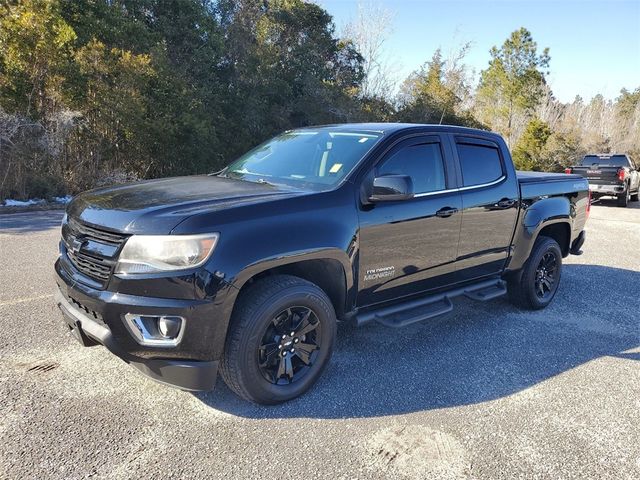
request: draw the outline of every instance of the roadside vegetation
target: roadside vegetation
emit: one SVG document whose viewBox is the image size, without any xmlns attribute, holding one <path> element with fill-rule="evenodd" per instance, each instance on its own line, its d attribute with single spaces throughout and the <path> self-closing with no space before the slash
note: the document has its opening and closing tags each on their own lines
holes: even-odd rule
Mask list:
<svg viewBox="0 0 640 480">
<path fill-rule="evenodd" d="M 632 92 L 623 90 L 613 102 L 599 95 L 588 101 L 578 97 L 567 105 L 556 100 L 545 79 L 552 66 L 551 51 L 539 48 L 529 31 L 521 27 L 490 52 L 490 62 L 477 78 L 464 61 L 470 45 L 463 45 L 446 55 L 439 49 L 397 88 L 393 81 L 393 62 L 383 56 L 385 37 L 390 34 L 391 14 L 380 9 L 365 8 L 341 33 L 336 30 L 331 16 L 317 4 L 298 0 L 9 0 L 0 4 L 0 199 L 46 198 L 71 194 L 91 187 L 135 179 L 216 171 L 245 150 L 281 131 L 305 125 L 361 121 L 393 121 L 455 124 L 491 129 L 503 134 L 513 150 L 517 168 L 558 172 L 587 152 L 623 152 L 640 157 L 640 87 Z"/>
</svg>

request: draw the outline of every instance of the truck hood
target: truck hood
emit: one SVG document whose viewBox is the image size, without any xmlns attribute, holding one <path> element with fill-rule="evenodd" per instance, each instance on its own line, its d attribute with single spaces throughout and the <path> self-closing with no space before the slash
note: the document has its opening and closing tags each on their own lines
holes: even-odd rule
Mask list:
<svg viewBox="0 0 640 480">
<path fill-rule="evenodd" d="M 112 230 L 129 233 L 160 234 L 167 234 L 183 220 L 193 215 L 253 203 L 269 201 L 285 197 L 302 195 L 308 192 L 289 187 L 250 182 L 213 176 L 187 176 L 147 181 L 92 190 L 79 195 L 68 206 L 67 213 L 71 217 L 96 226 L 102 226 Z"/>
</svg>

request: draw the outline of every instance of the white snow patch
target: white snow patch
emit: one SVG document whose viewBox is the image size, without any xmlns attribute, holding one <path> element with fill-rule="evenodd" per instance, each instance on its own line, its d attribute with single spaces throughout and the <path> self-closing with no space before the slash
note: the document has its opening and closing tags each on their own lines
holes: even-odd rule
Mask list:
<svg viewBox="0 0 640 480">
<path fill-rule="evenodd" d="M 35 205 L 43 205 L 49 203 L 44 199 L 36 199 L 21 200 L 5 199 L 4 204 L 0 203 L 0 208 L 1 206 L 12 207 L 23 207 Z M 72 197 L 71 195 L 68 195 L 60 197 L 53 197 L 50 203 L 64 204 L 65 205 L 71 201 Z"/>
<path fill-rule="evenodd" d="M 71 195 L 65 195 L 67 196 L 59 197 L 55 197 L 53 198 L 54 202 L 63 204 L 67 204 L 71 201 L 72 197 Z"/>
<path fill-rule="evenodd" d="M 33 205 L 42 204 L 46 203 L 46 201 L 42 199 L 31 199 L 24 201 L 10 199 L 6 199 L 4 202 L 4 206 L 20 207 Z"/>
</svg>

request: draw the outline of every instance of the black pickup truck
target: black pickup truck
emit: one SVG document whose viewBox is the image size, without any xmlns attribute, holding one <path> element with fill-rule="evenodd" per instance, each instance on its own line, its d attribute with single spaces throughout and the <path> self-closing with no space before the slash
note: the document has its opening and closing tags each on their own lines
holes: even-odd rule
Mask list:
<svg viewBox="0 0 640 480">
<path fill-rule="evenodd" d="M 618 206 L 626 207 L 630 201 L 638 201 L 640 190 L 640 173 L 630 156 L 623 154 L 604 154 L 602 155 L 585 155 L 579 165 L 567 168 L 564 173 L 581 175 L 589 181 L 589 187 L 594 200 L 604 196 L 612 196 L 617 197 Z"/>
<path fill-rule="evenodd" d="M 507 294 L 521 308 L 540 309 L 552 302 L 560 281 L 563 256 L 580 253 L 589 206 L 587 180 L 575 174 L 516 173 L 508 149 L 499 134 L 458 127 L 403 124 L 348 124 L 299 129 L 287 132 L 255 148 L 216 174 L 155 180 L 91 191 L 77 196 L 67 207 L 55 270 L 59 289 L 56 298 L 70 332 L 85 346 L 100 344 L 156 381 L 195 391 L 212 389 L 219 369 L 227 385 L 243 398 L 260 403 L 279 403 L 300 395 L 314 384 L 331 357 L 338 321 L 359 325 L 374 321 L 388 327 L 401 327 L 451 311 L 457 295 L 483 302 Z"/>
</svg>

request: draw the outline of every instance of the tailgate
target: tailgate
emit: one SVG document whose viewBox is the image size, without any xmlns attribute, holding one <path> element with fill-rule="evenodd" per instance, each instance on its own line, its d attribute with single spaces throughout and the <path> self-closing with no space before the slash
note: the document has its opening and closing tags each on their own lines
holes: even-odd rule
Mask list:
<svg viewBox="0 0 640 480">
<path fill-rule="evenodd" d="M 588 179 L 589 182 L 593 184 L 610 185 L 616 185 L 621 183 L 618 177 L 618 171 L 620 167 L 602 166 L 595 164 L 587 167 L 583 166 L 577 166 L 572 168 L 572 173 L 575 174 L 580 175 Z"/>
</svg>

